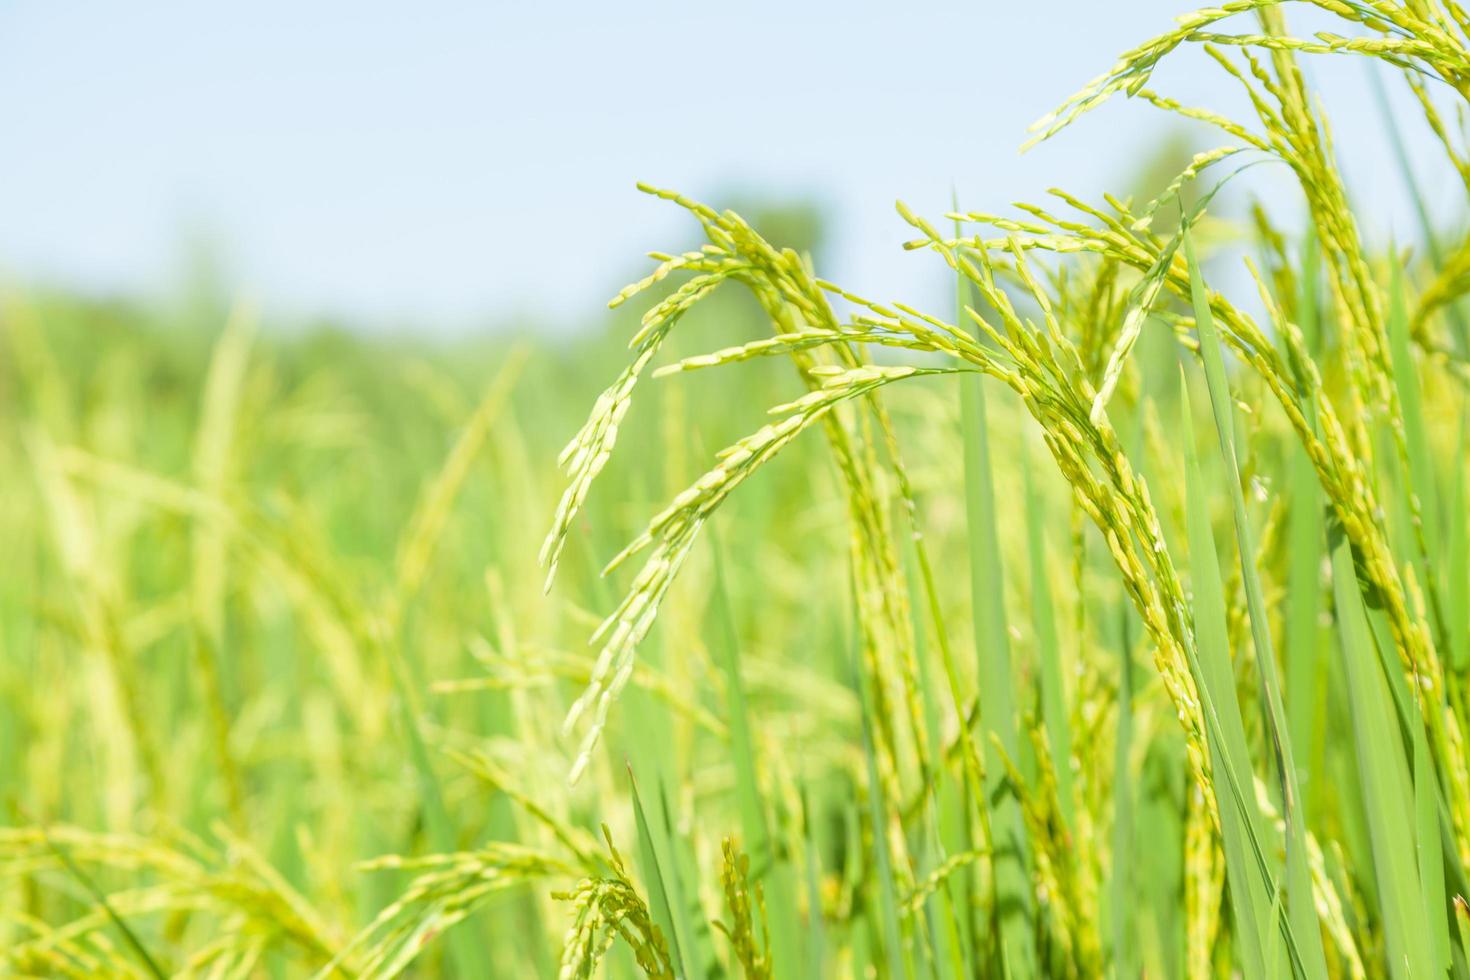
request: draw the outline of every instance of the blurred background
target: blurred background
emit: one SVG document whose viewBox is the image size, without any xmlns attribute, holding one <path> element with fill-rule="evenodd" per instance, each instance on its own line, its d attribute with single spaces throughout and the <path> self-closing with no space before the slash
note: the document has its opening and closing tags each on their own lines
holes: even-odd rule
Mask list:
<svg viewBox="0 0 1470 980">
<path fill-rule="evenodd" d="M 820 239 L 822 274 L 878 298 L 927 302 L 945 288 L 935 261 L 897 251 L 906 234 L 892 207 L 900 197 L 922 214 L 941 215 L 954 194 L 965 208 L 995 210 L 1055 187 L 1094 196 L 1158 156 L 1160 178 L 1183 152 L 1219 142 L 1142 105 L 1110 104 L 1056 142 L 1019 154 L 1027 126 L 1185 9 L 1175 0 L 938 4 L 672 4 L 419 4 L 408 18 L 398 5 L 325 2 L 303 7 L 273 0 L 221 12 L 178 1 L 145 5 L 7 3 L 0 10 L 0 272 L 10 284 L 43 284 L 100 296 L 164 297 L 202 281 L 230 296 L 250 295 L 273 323 L 329 318 L 363 329 L 454 334 L 509 324 L 536 331 L 593 324 L 610 293 L 643 270 L 642 252 L 687 245 L 693 232 L 682 215 L 635 192 L 635 180 L 674 188 L 715 205 L 798 204 Z M 1317 58 L 1307 63 L 1329 104 L 1346 173 L 1365 215 L 1406 214 L 1400 182 L 1369 177 L 1396 172 L 1362 60 Z M 1194 50 L 1168 59 L 1152 86 L 1183 101 L 1236 113 L 1241 95 Z M 1420 173 L 1427 190 L 1452 186 L 1452 174 Z M 1269 194 L 1280 174 L 1253 174 L 1251 190 Z M 1404 135 L 1409 144 L 1430 139 L 1415 113 Z"/>
</svg>

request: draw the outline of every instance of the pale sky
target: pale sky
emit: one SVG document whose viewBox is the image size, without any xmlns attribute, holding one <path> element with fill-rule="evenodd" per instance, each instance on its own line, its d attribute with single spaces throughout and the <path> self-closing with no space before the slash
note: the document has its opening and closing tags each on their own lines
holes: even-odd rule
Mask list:
<svg viewBox="0 0 1470 980">
<path fill-rule="evenodd" d="M 1148 105 L 1118 101 L 1046 146 L 1019 156 L 1027 125 L 1110 65 L 1120 51 L 1166 28 L 1191 0 L 1032 0 L 1026 3 L 440 3 L 115 4 L 24 0 L 0 8 L 0 277 L 22 284 L 41 281 L 99 291 L 160 294 L 179 281 L 188 240 L 204 234 L 218 245 L 228 286 L 287 316 L 327 313 L 430 330 L 460 329 L 510 315 L 584 323 L 616 288 L 645 269 L 643 251 L 690 245 L 693 226 L 675 209 L 635 192 L 635 179 L 675 187 L 719 205 L 722 190 L 814 195 L 832 210 L 834 237 L 827 275 L 876 298 L 927 299 L 940 281 L 934 259 L 900 251 L 907 230 L 892 211 L 896 197 L 938 217 L 956 187 L 962 206 L 995 209 L 1058 185 L 1089 195 L 1118 187 L 1170 122 Z M 1359 58 L 1313 59 L 1309 71 L 1325 87 L 1351 188 L 1378 231 L 1415 234 Z M 1236 111 L 1241 101 L 1200 56 L 1186 55 L 1159 72 L 1153 86 L 1184 99 Z M 1442 168 L 1424 164 L 1424 179 L 1435 201 L 1452 191 Z M 1416 118 L 1404 123 L 1415 151 L 1429 148 Z M 1254 187 L 1282 180 L 1256 167 Z M 1226 141 L 1196 129 L 1200 147 Z"/>
</svg>

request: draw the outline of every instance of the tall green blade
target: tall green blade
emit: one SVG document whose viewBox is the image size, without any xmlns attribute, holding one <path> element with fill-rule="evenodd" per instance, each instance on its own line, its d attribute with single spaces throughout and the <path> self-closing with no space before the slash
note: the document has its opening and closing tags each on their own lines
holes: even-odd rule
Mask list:
<svg viewBox="0 0 1470 980">
<path fill-rule="evenodd" d="M 711 600 L 715 621 L 715 636 L 718 640 L 720 663 L 726 682 L 726 710 L 735 775 L 735 788 L 746 852 L 750 856 L 752 876 L 758 877 L 764 873 L 773 858 L 763 805 L 757 781 L 744 687 L 739 664 L 739 643 L 727 588 L 724 555 L 716 532 L 711 527 L 714 561 L 714 582 Z"/>
<path fill-rule="evenodd" d="M 908 976 L 894 882 L 891 853 L 889 847 L 887 806 L 878 772 L 871 725 L 871 704 L 866 677 L 861 672 L 854 657 L 853 670 L 858 675 L 861 703 L 862 741 L 868 787 L 868 809 L 869 827 L 873 840 L 874 866 L 872 870 L 877 893 L 883 936 L 882 942 L 889 980 L 901 980 Z"/>
<path fill-rule="evenodd" d="M 820 846 L 812 818 L 814 814 L 809 789 L 803 788 L 801 792 L 805 827 L 806 874 L 805 878 L 808 905 L 806 955 L 808 976 L 825 976 L 826 943 L 821 881 Z"/>
<path fill-rule="evenodd" d="M 1131 647 L 1129 610 L 1125 603 L 1119 603 L 1116 633 L 1119 640 L 1120 665 L 1117 701 L 1117 717 L 1113 767 L 1113 811 L 1112 864 L 1108 884 L 1110 927 L 1112 948 L 1111 975 L 1117 978 L 1132 976 L 1137 971 L 1133 907 L 1135 903 L 1133 884 L 1134 801 L 1135 789 L 1130 762 L 1132 754 L 1134 723 L 1133 692 L 1135 683 Z"/>
<path fill-rule="evenodd" d="M 1443 852 L 1440 838 L 1438 784 L 1423 722 L 1416 716 L 1413 721 L 1413 767 L 1415 814 L 1415 838 L 1424 915 L 1428 929 L 1435 977 L 1444 976 L 1450 962 L 1450 939 L 1448 928 Z"/>
<path fill-rule="evenodd" d="M 944 842 L 940 827 L 940 817 L 946 780 L 939 704 L 934 691 L 925 633 L 919 612 L 923 607 L 919 575 L 915 568 L 916 547 L 904 550 L 905 578 L 909 585 L 911 623 L 914 633 L 914 647 L 925 728 L 931 758 L 921 760 L 926 776 L 925 809 L 921 825 L 918 870 L 921 878 L 941 866 L 945 857 Z M 924 901 L 924 912 L 931 949 L 934 975 L 940 980 L 946 980 L 962 974 L 965 959 L 948 881 Z"/>
<path fill-rule="evenodd" d="M 965 476 L 974 637 L 978 663 L 980 715 L 986 742 L 992 734 L 1012 759 L 1020 758 L 1008 630 L 1004 610 L 1004 575 L 998 543 L 984 392 L 979 375 L 961 378 Z M 1019 979 L 1037 975 L 1037 958 L 1033 942 L 1031 890 L 1027 868 L 1028 848 L 1020 805 L 1014 790 L 1007 785 L 1004 766 L 987 766 L 985 793 L 991 812 L 995 898 L 1002 947 L 1010 975 Z"/>
<path fill-rule="evenodd" d="M 1437 488 L 1417 372 L 1410 348 L 1407 313 L 1401 272 L 1398 261 L 1391 261 L 1388 331 L 1393 376 L 1403 422 L 1409 465 L 1410 505 L 1418 524 L 1419 560 L 1415 563 L 1433 608 L 1438 607 L 1435 547 L 1441 539 L 1441 523 Z"/>
<path fill-rule="evenodd" d="M 1044 526 L 1046 515 L 1029 466 L 1022 465 L 1026 489 L 1028 544 L 1031 579 L 1031 604 L 1038 659 L 1043 719 L 1049 747 L 1055 767 L 1061 812 L 1068 827 L 1075 828 L 1075 822 L 1071 765 L 1072 749 L 1064 674 L 1045 559 Z"/>
<path fill-rule="evenodd" d="M 1197 458 L 1187 389 L 1181 380 L 1182 438 L 1185 450 L 1186 510 L 1194 615 L 1196 653 L 1195 664 L 1196 681 L 1205 713 L 1229 893 L 1243 973 L 1247 976 L 1282 975 L 1279 963 L 1267 974 L 1265 934 L 1270 927 L 1271 894 L 1256 864 L 1252 837 L 1259 843 L 1262 821 L 1253 791 L 1254 780 L 1229 651 L 1223 588 L 1206 502 L 1207 493 Z"/>
<path fill-rule="evenodd" d="M 1303 819 L 1310 821 L 1315 797 L 1315 781 L 1321 779 L 1319 733 L 1325 699 L 1321 697 L 1322 665 L 1319 622 L 1322 610 L 1321 561 L 1323 556 L 1324 510 L 1327 504 L 1310 457 L 1301 445 L 1292 445 L 1288 461 L 1289 539 L 1285 633 L 1286 706 L 1289 733 L 1302 794 Z M 1318 333 L 1318 286 L 1319 252 L 1314 227 L 1309 225 L 1303 248 L 1298 317 L 1308 353 L 1315 353 Z M 1315 427 L 1315 411 L 1309 402 L 1305 407 Z"/>
<path fill-rule="evenodd" d="M 671 892 L 674 885 L 672 855 L 664 834 L 653 827 L 643 804 L 630 764 L 628 770 L 639 840 L 640 855 L 649 894 L 650 911 L 655 923 L 667 938 L 672 960 L 679 977 L 691 979 L 702 974 L 696 972 L 688 947 L 689 931 L 684 921 L 685 912 L 681 897 Z"/>
<path fill-rule="evenodd" d="M 1140 862 L 1136 846 L 1141 825 L 1139 804 L 1143 801 L 1142 780 L 1136 777 L 1132 763 L 1136 728 L 1135 694 L 1138 682 L 1133 650 L 1140 623 L 1131 600 L 1125 593 L 1117 599 L 1110 637 L 1116 639 L 1119 668 L 1113 765 L 1113 801 L 1112 864 L 1107 881 L 1111 948 L 1110 972 L 1113 977 L 1134 977 L 1144 968 L 1142 948 L 1150 917 L 1139 902 L 1140 878 L 1148 873 L 1148 862 Z M 1124 442 L 1124 453 L 1131 459 L 1141 459 L 1146 407 L 1150 398 L 1150 372 L 1145 368 Z M 1139 341 L 1145 361 L 1151 336 L 1141 333 Z"/>
<path fill-rule="evenodd" d="M 654 832 L 662 834 L 663 850 L 669 856 L 667 876 L 670 900 L 674 902 L 675 926 L 680 930 L 682 947 L 695 977 L 714 978 L 720 975 L 719 961 L 715 949 L 713 930 L 702 906 L 699 894 L 700 867 L 691 839 L 675 830 L 678 826 L 669 798 L 668 781 L 661 775 L 658 782 L 659 794 L 655 820 L 659 822 L 659 829 Z"/>
<path fill-rule="evenodd" d="M 1232 507 L 1236 539 L 1267 723 L 1281 783 L 1286 834 L 1286 908 L 1303 971 L 1310 980 L 1326 979 L 1327 967 L 1316 915 L 1306 851 L 1306 839 L 1297 774 L 1289 735 L 1263 591 L 1255 565 L 1256 546 L 1244 499 L 1234 438 L 1233 412 L 1221 348 L 1189 229 L 1186 224 L 1183 235 L 1200 348 Z"/>
<path fill-rule="evenodd" d="M 1466 496 L 1465 474 L 1467 455 L 1470 451 L 1470 413 L 1462 416 L 1457 450 L 1451 462 L 1451 477 L 1449 493 L 1450 518 L 1446 538 L 1444 559 L 1446 590 L 1445 613 L 1447 620 L 1449 663 L 1454 671 L 1462 672 L 1470 668 L 1470 552 L 1470 502 Z"/>
<path fill-rule="evenodd" d="M 1360 595 L 1349 542 L 1339 528 L 1334 528 L 1332 551 L 1333 585 L 1361 789 L 1368 823 L 1380 912 L 1386 936 L 1389 974 L 1397 980 L 1433 976 L 1434 958 L 1422 905 L 1421 885 L 1416 867 L 1413 824 L 1410 813 L 1413 793 L 1399 728 Z"/>
</svg>

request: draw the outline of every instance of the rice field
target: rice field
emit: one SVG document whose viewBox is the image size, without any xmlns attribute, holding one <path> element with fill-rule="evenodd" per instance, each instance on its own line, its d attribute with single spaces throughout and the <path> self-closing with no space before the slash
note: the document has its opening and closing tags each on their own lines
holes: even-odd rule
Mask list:
<svg viewBox="0 0 1470 980">
<path fill-rule="evenodd" d="M 615 297 L 607 326 L 553 342 L 535 334 L 430 342 L 321 329 L 282 331 L 246 305 L 202 297 L 180 308 L 22 288 L 0 295 L 0 537 L 13 564 L 0 577 L 0 975 L 47 977 L 1190 977 L 1470 977 L 1470 452 L 1470 242 L 1434 224 L 1408 168 L 1398 174 L 1420 202 L 1412 241 L 1369 242 L 1304 65 L 1317 58 L 1376 58 L 1407 93 L 1469 190 L 1470 15 L 1451 0 L 1231 0 L 1131 50 L 1033 129 L 1032 140 L 1066 140 L 1070 122 L 1112 98 L 1204 124 L 1216 139 L 1160 185 L 1087 200 L 1063 193 L 999 213 L 898 211 L 895 261 L 931 262 L 955 283 L 948 302 L 923 310 L 826 280 L 811 256 L 738 215 L 659 187 L 640 189 L 687 216 L 691 236 Z M 1248 99 L 1248 119 L 1181 104 L 1148 86 L 1156 63 L 1199 47 Z M 1261 162 L 1292 178 L 1300 208 L 1245 207 Z M 1292 33 L 1299 7 L 1335 30 Z"/>
</svg>

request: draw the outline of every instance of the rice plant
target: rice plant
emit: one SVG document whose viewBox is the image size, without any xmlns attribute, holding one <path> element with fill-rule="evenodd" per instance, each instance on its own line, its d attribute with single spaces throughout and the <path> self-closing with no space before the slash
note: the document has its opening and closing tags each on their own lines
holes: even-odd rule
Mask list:
<svg viewBox="0 0 1470 980">
<path fill-rule="evenodd" d="M 613 299 L 627 365 L 606 387 L 606 345 L 408 351 L 359 339 L 273 336 L 236 308 L 210 349 L 147 326 L 148 314 L 45 295 L 5 297 L 0 518 L 17 570 L 0 578 L 0 784 L 10 809 L 0 830 L 0 965 L 13 975 L 715 977 L 1470 977 L 1470 708 L 1470 502 L 1466 498 L 1469 240 L 1443 237 L 1422 206 L 1418 243 L 1371 246 L 1303 64 L 1316 57 L 1359 57 L 1398 80 L 1469 191 L 1462 99 L 1470 98 L 1470 15 L 1450 0 L 1238 0 L 1181 17 L 1036 124 L 1032 140 L 1062 139 L 1075 119 L 1120 95 L 1218 134 L 1162 187 L 1091 201 L 1057 190 L 1048 204 L 925 216 L 897 205 L 911 260 L 944 264 L 954 302 L 934 309 L 864 298 L 740 217 L 659 187 L 641 189 L 690 216 L 703 244 L 653 256 L 654 270 Z M 1193 48 L 1242 93 L 1251 117 L 1235 119 L 1149 88 L 1155 66 Z M 1291 176 L 1301 213 L 1225 212 L 1271 172 Z M 1213 288 L 1241 264 L 1254 287 L 1239 297 Z M 1294 34 L 1288 16 L 1334 28 Z M 593 405 L 579 429 L 567 396 Z"/>
</svg>

